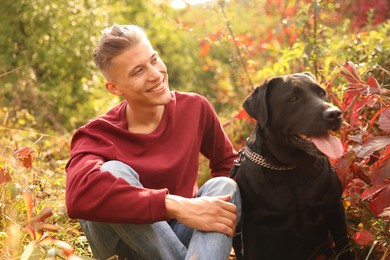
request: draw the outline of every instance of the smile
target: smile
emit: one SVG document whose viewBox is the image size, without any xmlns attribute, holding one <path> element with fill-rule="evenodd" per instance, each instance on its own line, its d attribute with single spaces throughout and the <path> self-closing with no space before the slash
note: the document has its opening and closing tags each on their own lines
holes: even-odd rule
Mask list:
<svg viewBox="0 0 390 260">
<path fill-rule="evenodd" d="M 161 84 L 160 85 L 153 88 L 147 91 L 150 92 L 156 92 L 161 90 L 165 88 L 165 86 L 163 83 Z"/>
</svg>

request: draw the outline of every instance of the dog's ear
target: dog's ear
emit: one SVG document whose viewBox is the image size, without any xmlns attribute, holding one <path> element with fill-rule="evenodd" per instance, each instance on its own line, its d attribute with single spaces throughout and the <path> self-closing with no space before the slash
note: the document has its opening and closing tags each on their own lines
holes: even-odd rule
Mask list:
<svg viewBox="0 0 390 260">
<path fill-rule="evenodd" d="M 269 115 L 267 97 L 269 91 L 272 86 L 280 84 L 285 80 L 284 77 L 276 77 L 265 81 L 262 85 L 258 86 L 245 100 L 243 104 L 243 107 L 247 113 L 259 123 L 262 129 L 265 127 L 268 121 L 268 113 Z"/>
<path fill-rule="evenodd" d="M 302 73 L 314 79 L 315 80 L 316 80 L 315 76 L 310 72 L 304 72 Z"/>
<path fill-rule="evenodd" d="M 247 113 L 259 123 L 262 129 L 266 125 L 268 118 L 268 112 L 266 98 L 266 94 L 268 83 L 270 81 L 265 81 L 262 85 L 257 87 L 245 100 L 243 104 L 243 107 Z"/>
</svg>

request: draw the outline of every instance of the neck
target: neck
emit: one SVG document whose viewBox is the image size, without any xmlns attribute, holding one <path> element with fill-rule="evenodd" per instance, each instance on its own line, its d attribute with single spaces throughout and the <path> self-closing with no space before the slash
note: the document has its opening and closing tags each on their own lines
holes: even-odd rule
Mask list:
<svg viewBox="0 0 390 260">
<path fill-rule="evenodd" d="M 268 162 L 275 165 L 284 166 L 292 166 L 296 167 L 307 161 L 311 157 L 303 151 L 293 148 L 292 148 L 287 145 L 282 143 L 282 139 L 275 135 L 273 131 L 269 131 L 269 129 L 263 129 L 258 125 L 254 131 L 249 139 L 249 147 L 254 151 L 261 154 L 266 160 Z"/>
<path fill-rule="evenodd" d="M 164 111 L 164 105 L 159 106 L 144 108 L 139 108 L 135 109 L 128 104 L 126 108 L 126 117 L 128 125 L 128 130 L 131 132 L 136 133 L 149 134 L 153 132 L 158 126 L 161 121 Z"/>
</svg>

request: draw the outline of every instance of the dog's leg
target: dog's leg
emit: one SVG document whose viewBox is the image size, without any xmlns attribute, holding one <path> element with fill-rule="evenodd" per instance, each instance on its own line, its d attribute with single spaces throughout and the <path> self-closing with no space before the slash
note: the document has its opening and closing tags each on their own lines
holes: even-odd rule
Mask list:
<svg viewBox="0 0 390 260">
<path fill-rule="evenodd" d="M 242 260 L 243 258 L 243 248 L 242 241 L 241 224 L 241 220 L 238 224 L 236 229 L 236 233 L 233 238 L 233 248 L 235 253 L 236 259 L 237 260 Z"/>
<path fill-rule="evenodd" d="M 327 217 L 330 233 L 335 243 L 335 248 L 337 256 L 338 254 L 338 259 L 343 260 L 355 259 L 351 250 L 347 231 L 346 218 L 343 205 L 340 201 L 335 207 L 331 208 L 328 216 Z"/>
</svg>

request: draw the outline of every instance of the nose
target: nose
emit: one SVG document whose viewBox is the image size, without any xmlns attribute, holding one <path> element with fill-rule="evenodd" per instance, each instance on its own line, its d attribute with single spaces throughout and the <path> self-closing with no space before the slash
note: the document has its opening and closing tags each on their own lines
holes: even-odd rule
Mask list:
<svg viewBox="0 0 390 260">
<path fill-rule="evenodd" d="M 324 119 L 328 121 L 331 125 L 332 126 L 332 130 L 336 130 L 340 127 L 341 123 L 341 116 L 342 114 L 340 109 L 334 106 L 330 106 L 332 107 L 328 107 L 323 113 Z"/>
<path fill-rule="evenodd" d="M 155 81 L 160 79 L 162 74 L 161 70 L 159 66 L 150 66 L 149 73 L 149 80 L 151 81 Z"/>
</svg>

